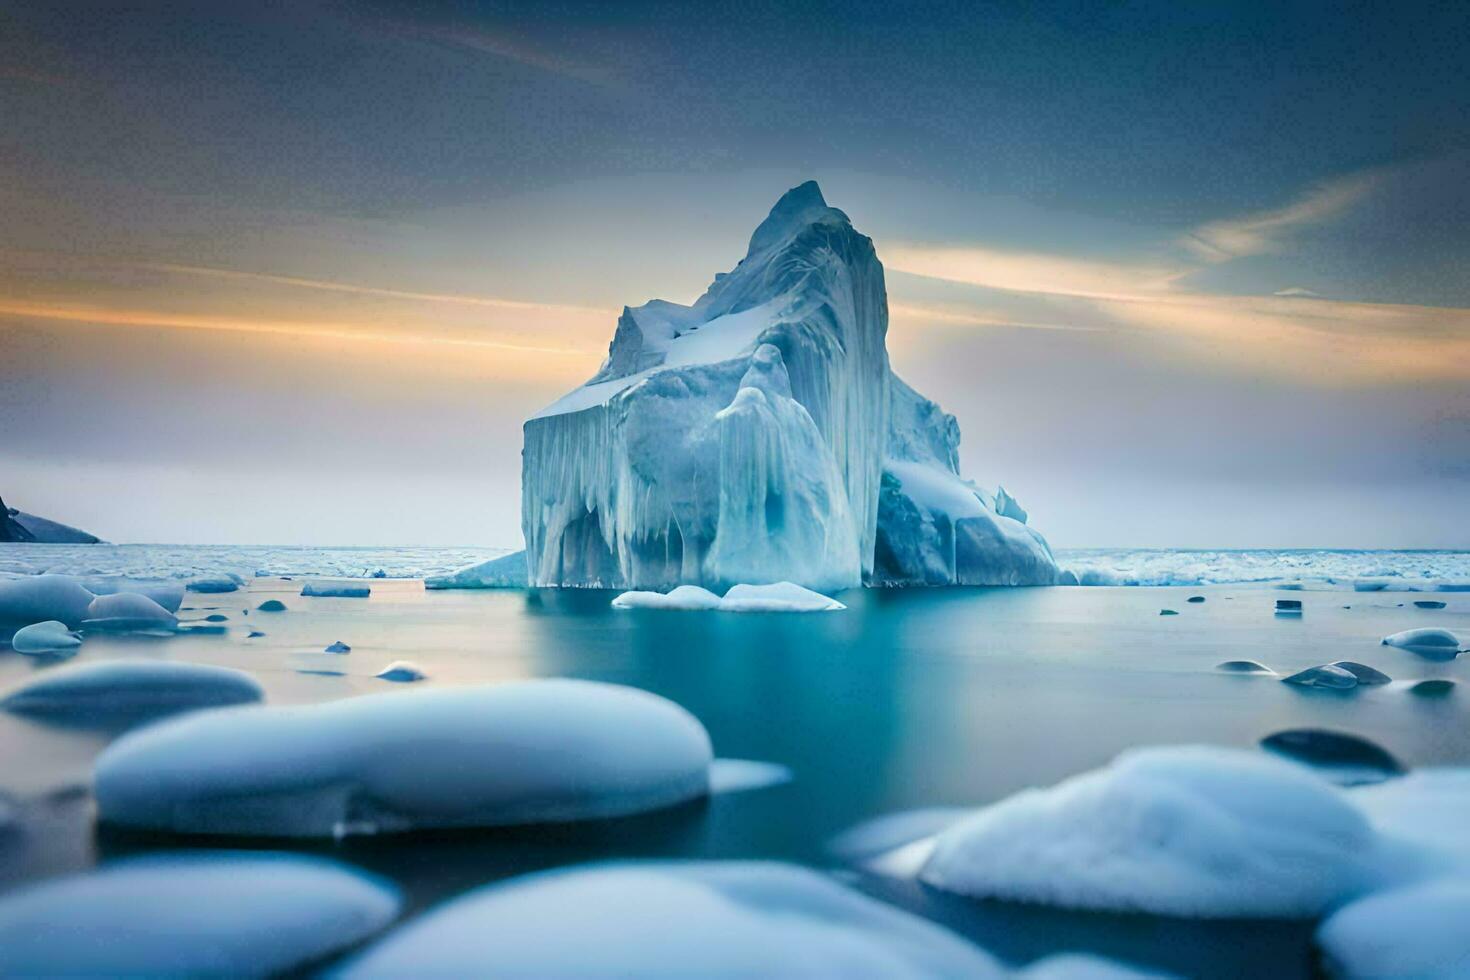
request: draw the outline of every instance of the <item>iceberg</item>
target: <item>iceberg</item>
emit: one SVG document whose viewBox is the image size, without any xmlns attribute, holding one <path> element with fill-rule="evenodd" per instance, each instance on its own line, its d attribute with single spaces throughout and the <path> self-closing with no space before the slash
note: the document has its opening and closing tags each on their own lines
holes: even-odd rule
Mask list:
<svg viewBox="0 0 1470 980">
<path fill-rule="evenodd" d="M 68 629 L 64 623 L 53 620 L 24 627 L 16 632 L 11 640 L 11 648 L 19 653 L 31 655 L 55 655 L 72 653 L 81 646 L 82 639 L 79 634 Z"/>
<path fill-rule="evenodd" d="M 68 666 L 46 671 L 0 696 L 0 708 L 10 712 L 80 721 L 105 721 L 112 718 L 162 715 L 187 710 L 260 701 L 264 694 L 259 684 L 246 673 L 231 668 L 170 661 L 132 660 L 112 660 Z"/>
<path fill-rule="evenodd" d="M 273 853 L 205 852 L 157 855 L 113 861 L 99 869 L 22 887 L 0 898 L 0 974 L 7 976 L 264 976 L 305 967 L 373 936 L 397 918 L 401 901 L 396 889 L 375 877 L 326 859 Z"/>
<path fill-rule="evenodd" d="M 622 311 L 605 363 L 592 379 L 529 419 L 524 426 L 522 524 L 528 585 L 667 591 L 682 584 L 723 591 L 734 585 L 791 582 L 823 593 L 869 584 L 1052 584 L 1059 574 L 1046 542 L 1025 524 L 1025 510 L 1004 490 L 988 494 L 958 477 L 958 423 L 892 375 L 885 344 L 888 311 L 883 269 L 872 246 L 810 181 L 787 192 L 753 234 L 745 257 L 689 307 L 660 300 Z M 504 569 L 463 570 L 430 587 L 473 587 L 492 573 L 518 581 L 519 563 L 507 557 Z"/>
<path fill-rule="evenodd" d="M 679 586 L 667 593 L 636 591 L 622 593 L 612 600 L 613 607 L 623 609 L 656 609 L 694 611 L 712 610 L 728 612 L 812 612 L 844 610 L 846 606 L 836 600 L 790 582 L 780 582 L 768 585 L 736 584 L 722 597 L 698 586 Z"/>
<path fill-rule="evenodd" d="M 340 968 L 343 977 L 462 976 L 491 975 L 524 978 L 613 976 L 636 977 L 936 977 L 1003 978 L 1009 972 L 984 951 L 938 925 L 865 896 L 814 871 L 776 862 L 634 862 L 546 872 L 482 887 L 434 909 L 385 937 Z"/>
<path fill-rule="evenodd" d="M 711 745 L 703 725 L 680 706 L 642 690 L 590 681 L 536 680 L 488 686 L 393 692 L 305 706 L 233 708 L 200 713 L 152 725 L 113 742 L 96 761 L 94 785 L 100 820 L 121 827 L 181 833 L 293 837 L 560 822 L 618 817 L 678 804 L 709 793 Z"/>
</svg>

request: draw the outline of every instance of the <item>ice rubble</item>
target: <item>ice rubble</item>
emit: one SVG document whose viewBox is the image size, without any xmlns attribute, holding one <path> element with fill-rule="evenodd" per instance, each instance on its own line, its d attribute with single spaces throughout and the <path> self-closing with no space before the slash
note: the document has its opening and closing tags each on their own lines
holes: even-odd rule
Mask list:
<svg viewBox="0 0 1470 980">
<path fill-rule="evenodd" d="M 547 872 L 477 889 L 405 925 L 345 965 L 340 974 L 349 977 L 489 974 L 518 977 L 619 976 L 691 977 L 826 976 L 1002 978 L 1008 972 L 985 952 L 934 923 L 869 898 L 810 870 L 772 862 L 621 863 Z"/>
<path fill-rule="evenodd" d="M 83 643 L 80 634 L 70 630 L 63 623 L 52 620 L 24 627 L 16 632 L 11 640 L 12 649 L 19 653 L 31 655 L 42 654 L 68 654 L 74 652 Z"/>
<path fill-rule="evenodd" d="M 790 582 L 780 582 L 767 585 L 736 584 L 722 597 L 698 586 L 679 586 L 667 593 L 632 591 L 623 593 L 611 600 L 613 607 L 623 609 L 657 609 L 691 611 L 712 610 L 728 612 L 810 612 L 843 610 L 847 607 L 836 600 Z"/>
<path fill-rule="evenodd" d="M 154 725 L 116 741 L 96 760 L 95 791 L 101 819 L 117 825 L 175 832 L 300 837 L 421 828 L 487 826 L 616 817 L 679 803 L 708 793 L 711 749 L 704 727 L 684 709 L 651 693 L 615 685 L 573 680 L 537 680 L 490 686 L 397 692 L 297 707 L 251 707 L 207 712 Z"/>
<path fill-rule="evenodd" d="M 1463 926 L 1470 917 L 1470 879 L 1461 878 L 1432 881 L 1377 893 L 1352 903 L 1334 913 L 1319 927 L 1316 937 L 1330 975 L 1359 980 L 1458 980 L 1470 974 L 1470 932 Z"/>
<path fill-rule="evenodd" d="M 883 271 L 872 246 L 810 181 L 786 193 L 756 230 L 744 259 L 689 307 L 657 300 L 623 311 L 605 364 L 589 382 L 526 421 L 522 505 L 529 583 L 534 586 L 576 586 L 666 590 L 681 583 L 723 589 L 737 583 L 794 582 L 823 592 L 869 584 L 1051 584 L 1057 570 L 1044 541 L 1023 523 L 1024 511 L 1003 490 L 991 495 L 959 480 L 956 421 L 891 375 L 886 349 L 887 307 Z"/>
<path fill-rule="evenodd" d="M 397 917 L 401 901 L 395 889 L 373 877 L 325 859 L 272 853 L 198 852 L 117 860 L 96 870 L 25 886 L 0 898 L 0 974 L 7 976 L 263 976 L 304 966 L 374 935 Z"/>
<path fill-rule="evenodd" d="M 241 704 L 260 700 L 264 695 L 258 683 L 245 672 L 228 668 L 182 662 L 121 659 L 74 665 L 48 670 L 12 688 L 0 698 L 0 708 L 11 712 L 86 720 L 121 715 L 132 716 L 166 714 L 188 709 Z"/>
</svg>

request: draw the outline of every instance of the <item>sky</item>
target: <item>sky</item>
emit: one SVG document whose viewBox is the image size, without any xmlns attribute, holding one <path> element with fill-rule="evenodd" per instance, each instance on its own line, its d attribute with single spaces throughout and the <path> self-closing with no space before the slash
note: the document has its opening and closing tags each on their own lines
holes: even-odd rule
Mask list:
<svg viewBox="0 0 1470 980">
<path fill-rule="evenodd" d="M 742 256 L 751 232 L 783 191 L 809 178 L 873 240 L 887 273 L 893 368 L 960 420 L 964 475 L 1009 489 L 1055 547 L 1470 547 L 1470 8 L 1463 5 L 1082 3 L 1046 5 L 809 3 L 0 3 L 0 493 L 8 503 L 121 542 L 518 546 L 521 421 L 597 371 L 621 308 L 659 297 L 687 303 Z"/>
</svg>

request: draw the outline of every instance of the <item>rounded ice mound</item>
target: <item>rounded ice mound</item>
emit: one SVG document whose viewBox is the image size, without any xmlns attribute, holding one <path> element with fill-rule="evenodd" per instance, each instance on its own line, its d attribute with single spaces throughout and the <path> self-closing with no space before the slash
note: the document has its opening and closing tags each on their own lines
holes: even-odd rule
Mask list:
<svg viewBox="0 0 1470 980">
<path fill-rule="evenodd" d="M 7 976 L 132 976 L 267 975 L 306 965 L 376 934 L 397 916 L 401 900 L 394 889 L 376 878 L 324 859 L 269 853 L 203 852 L 118 860 L 97 870 L 27 886 L 0 898 L 0 974 Z"/>
<path fill-rule="evenodd" d="M 324 648 L 324 653 L 339 654 L 345 654 L 351 652 L 351 647 L 343 641 L 338 640 Z"/>
<path fill-rule="evenodd" d="M 235 576 L 225 575 L 223 576 L 209 576 L 197 578 L 187 583 L 186 588 L 190 592 L 210 594 L 229 593 L 237 591 L 242 583 Z"/>
<path fill-rule="evenodd" d="M 1353 690 L 1360 684 L 1357 675 L 1346 668 L 1332 664 L 1312 667 L 1283 678 L 1281 682 L 1298 686 L 1334 690 Z"/>
<path fill-rule="evenodd" d="M 1362 980 L 1373 978 L 1413 978 L 1417 980 L 1457 980 L 1470 973 L 1470 933 L 1463 925 L 1470 917 L 1470 880 L 1450 878 L 1376 893 L 1339 909 L 1319 927 L 1316 938 L 1331 975 Z"/>
<path fill-rule="evenodd" d="M 1216 665 L 1216 670 L 1227 673 L 1248 674 L 1261 674 L 1274 675 L 1275 671 L 1257 662 L 1248 660 L 1226 661 Z"/>
<path fill-rule="evenodd" d="M 935 887 L 965 895 L 1036 902 L 1074 908 L 1137 911 L 1187 917 L 1311 917 L 1362 888 L 1376 838 L 1365 818 L 1330 785 L 1298 766 L 1257 753 L 1199 746 L 1126 751 L 1107 767 L 1063 781 L 1050 789 L 1024 791 L 978 812 L 940 834 L 919 878 Z"/>
<path fill-rule="evenodd" d="M 113 660 L 67 666 L 46 671 L 0 696 L 0 708 L 11 712 L 82 720 L 103 719 L 114 716 L 143 716 L 258 701 L 264 696 L 259 684 L 246 673 L 229 668 L 181 662 L 140 660 Z"/>
<path fill-rule="evenodd" d="M 182 603 L 184 595 L 184 586 L 180 583 L 130 579 L 119 576 L 94 576 L 77 579 L 80 584 L 98 597 L 123 592 L 134 593 L 146 596 L 156 602 L 170 613 L 177 613 Z"/>
<path fill-rule="evenodd" d="M 69 577 L 57 575 L 42 575 L 0 582 L 0 623 L 21 626 L 53 620 L 59 621 L 71 627 L 80 626 L 94 595 Z"/>
<path fill-rule="evenodd" d="M 82 626 L 88 630 L 125 631 L 159 629 L 171 629 L 177 625 L 177 618 L 170 612 L 154 600 L 142 594 L 124 592 L 99 596 L 90 603 Z"/>
<path fill-rule="evenodd" d="M 82 640 L 79 634 L 68 629 L 65 624 L 55 620 L 52 620 L 24 627 L 15 633 L 11 641 L 12 649 L 19 653 L 32 655 L 63 654 L 75 651 L 81 644 Z"/>
<path fill-rule="evenodd" d="M 283 602 L 277 599 L 270 599 L 263 602 L 257 607 L 257 611 L 264 612 L 281 612 L 286 611 L 287 607 Z"/>
<path fill-rule="evenodd" d="M 731 587 L 721 601 L 721 610 L 736 612 L 807 612 L 844 610 L 845 605 L 829 597 L 790 582 L 780 582 L 775 584 L 763 585 L 740 584 Z"/>
<path fill-rule="evenodd" d="M 648 692 L 612 684 L 560 679 L 373 695 L 308 706 L 243 708 L 206 712 L 150 726 L 115 741 L 96 761 L 94 785 L 101 820 L 120 826 L 185 833 L 312 837 L 367 831 L 399 832 L 423 828 L 481 827 L 619 817 L 681 803 L 708 793 L 711 745 L 704 727 L 682 707 Z"/>
<path fill-rule="evenodd" d="M 703 587 L 691 585 L 680 585 L 666 594 L 650 591 L 634 591 L 624 592 L 612 600 L 612 607 L 623 609 L 644 608 L 648 609 L 711 610 L 720 608 L 721 598 Z"/>
<path fill-rule="evenodd" d="M 1002 978 L 1007 972 L 985 952 L 934 923 L 866 897 L 811 870 L 772 862 L 622 863 L 542 873 L 477 889 L 409 923 L 346 964 L 341 973 L 345 977 L 454 976 L 494 975 L 524 978 L 594 976 L 692 976 L 937 977 Z"/>
<path fill-rule="evenodd" d="M 1405 768 L 1392 754 L 1377 744 L 1361 737 L 1347 733 L 1315 728 L 1300 728 L 1274 733 L 1262 739 L 1260 744 L 1266 750 L 1316 768 L 1327 778 L 1341 785 L 1355 785 L 1378 782 L 1404 774 Z"/>
<path fill-rule="evenodd" d="M 374 676 L 380 679 L 396 682 L 412 682 L 424 680 L 427 676 L 423 670 L 412 662 L 399 660 L 393 662 Z"/>
<path fill-rule="evenodd" d="M 1456 635 L 1444 629 L 1432 628 L 1418 628 L 1399 632 L 1383 638 L 1382 644 L 1405 649 L 1432 658 L 1452 659 L 1460 650 L 1460 641 Z"/>
</svg>

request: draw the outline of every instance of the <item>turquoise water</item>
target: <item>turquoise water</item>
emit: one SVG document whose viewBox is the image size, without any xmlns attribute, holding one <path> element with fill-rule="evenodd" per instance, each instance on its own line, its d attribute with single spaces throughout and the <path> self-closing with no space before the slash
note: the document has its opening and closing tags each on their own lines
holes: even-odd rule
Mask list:
<svg viewBox="0 0 1470 980">
<path fill-rule="evenodd" d="M 275 703 L 306 702 L 390 689 L 371 675 L 396 658 L 419 662 L 436 685 L 490 682 L 530 676 L 575 676 L 631 684 L 673 698 L 704 721 L 719 755 L 779 762 L 794 770 L 794 782 L 637 818 L 586 826 L 361 839 L 311 847 L 400 881 L 416 911 L 482 882 L 531 870 L 608 857 L 763 857 L 837 868 L 826 846 L 835 834 L 868 817 L 911 808 L 981 804 L 1098 766 L 1128 746 L 1190 742 L 1248 746 L 1275 730 L 1310 725 L 1351 731 L 1374 739 L 1411 766 L 1470 763 L 1463 691 L 1441 700 L 1413 698 L 1400 683 L 1343 696 L 1213 671 L 1218 661 L 1252 658 L 1284 672 L 1341 659 L 1364 661 L 1402 682 L 1429 677 L 1465 678 L 1463 663 L 1433 663 L 1378 643 L 1387 632 L 1431 624 L 1470 634 L 1470 594 L 1440 593 L 1448 608 L 1420 611 L 1400 592 L 1282 591 L 1256 586 L 922 590 L 848 593 L 846 612 L 784 616 L 613 610 L 606 592 L 426 592 L 414 581 L 375 582 L 370 600 L 298 598 L 299 582 L 259 579 L 245 593 L 188 596 L 185 618 L 222 612 L 231 618 L 226 636 L 89 637 L 78 660 L 139 655 L 227 665 L 252 671 Z M 858 876 L 858 886 L 950 925 L 1013 963 L 1061 950 L 1087 950 L 1196 976 L 1307 976 L 1311 923 L 1181 921 L 1142 916 L 1104 915 L 955 899 L 918 887 Z M 113 733 L 0 716 L 0 790 L 20 803 L 21 832 L 0 838 L 0 887 L 179 842 L 96 831 L 87 787 L 91 760 Z M 251 608 L 270 595 L 284 599 L 291 611 L 270 619 L 263 638 L 245 640 Z M 9 685 L 46 666 L 3 649 L 0 682 Z M 1302 617 L 1277 618 L 1273 600 L 1286 593 L 1304 601 Z M 316 653 L 338 638 L 353 646 L 347 657 Z M 297 673 L 321 665 L 348 672 L 342 678 Z"/>
</svg>

